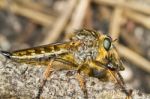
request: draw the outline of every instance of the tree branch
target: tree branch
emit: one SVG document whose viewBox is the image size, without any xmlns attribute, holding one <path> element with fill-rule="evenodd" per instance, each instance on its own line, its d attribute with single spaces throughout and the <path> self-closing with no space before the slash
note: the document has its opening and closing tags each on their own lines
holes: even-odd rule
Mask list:
<svg viewBox="0 0 150 99">
<path fill-rule="evenodd" d="M 42 73 L 44 72 L 45 68 L 46 67 L 37 67 L 30 65 L 23 64 L 19 64 L 12 62 L 7 62 L 4 66 L 4 64 L 1 60 L 0 63 L 0 98 L 3 99 L 8 99 L 12 98 L 14 99 L 19 98 L 28 99 L 35 98 L 38 92 L 39 87 L 40 83 L 40 79 L 42 79 Z M 73 99 L 77 99 L 78 98 L 83 99 L 84 96 L 82 91 L 79 85 L 77 79 L 76 81 L 75 75 L 69 76 L 66 75 L 67 71 L 57 71 L 51 74 L 53 75 L 49 78 L 44 87 L 43 92 L 41 96 L 45 99 L 68 99 L 66 98 Z M 121 91 L 120 92 L 120 88 L 115 85 L 114 83 L 108 82 L 103 82 L 98 80 L 98 79 L 90 77 L 87 77 L 86 80 L 87 83 L 86 84 L 88 92 L 88 95 L 89 99 L 125 99 L 126 95 Z M 139 98 L 142 99 L 146 99 L 150 98 L 150 95 L 143 95 L 145 94 L 140 95 L 139 96 L 138 91 L 133 91 L 133 98 L 135 99 Z"/>
</svg>

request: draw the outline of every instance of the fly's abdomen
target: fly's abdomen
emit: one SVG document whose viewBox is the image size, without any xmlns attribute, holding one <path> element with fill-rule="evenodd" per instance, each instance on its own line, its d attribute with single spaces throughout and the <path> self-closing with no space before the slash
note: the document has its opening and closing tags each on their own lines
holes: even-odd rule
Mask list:
<svg viewBox="0 0 150 99">
<path fill-rule="evenodd" d="M 7 58 L 10 59 L 12 55 L 10 52 L 4 51 L 0 51 L 1 54 Z"/>
<path fill-rule="evenodd" d="M 68 51 L 66 47 L 66 44 L 55 44 L 51 45 L 48 45 L 36 47 L 27 49 L 20 50 L 11 52 L 1 51 L 1 52 L 5 57 L 17 62 L 24 63 L 30 63 L 28 64 L 32 63 L 31 64 L 35 62 L 44 62 L 48 61 L 53 58 L 58 57 L 58 56 L 63 54 L 68 53 Z"/>
</svg>

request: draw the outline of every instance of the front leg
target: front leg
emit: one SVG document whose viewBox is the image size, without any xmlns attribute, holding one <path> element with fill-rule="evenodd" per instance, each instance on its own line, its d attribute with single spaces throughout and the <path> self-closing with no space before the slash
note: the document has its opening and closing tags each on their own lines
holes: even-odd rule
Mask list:
<svg viewBox="0 0 150 99">
<path fill-rule="evenodd" d="M 99 66 L 99 68 L 103 69 L 104 71 L 105 69 L 105 72 L 110 74 L 110 77 L 116 81 L 120 86 L 125 94 L 127 95 L 126 99 L 132 99 L 131 94 L 132 94 L 132 90 L 129 90 L 129 92 L 126 88 L 125 83 L 122 77 L 119 72 L 120 71 L 114 70 L 113 71 L 106 67 L 104 64 L 97 61 L 92 62 L 96 65 L 93 67 Z M 98 67 L 97 68 L 98 71 Z"/>
<path fill-rule="evenodd" d="M 123 92 L 127 95 L 126 99 L 132 99 L 132 90 L 129 90 L 129 92 L 126 88 L 126 87 L 125 83 L 121 75 L 118 71 L 112 71 L 108 69 L 107 71 L 109 72 L 112 77 L 120 86 L 121 87 Z M 117 76 L 118 76 L 118 77 L 117 78 Z M 119 79 L 118 80 L 118 78 L 119 78 Z"/>
</svg>

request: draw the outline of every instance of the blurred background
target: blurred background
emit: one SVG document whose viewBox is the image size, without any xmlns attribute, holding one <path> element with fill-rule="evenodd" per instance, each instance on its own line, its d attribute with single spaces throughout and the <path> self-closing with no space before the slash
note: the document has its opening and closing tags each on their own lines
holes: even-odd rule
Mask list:
<svg viewBox="0 0 150 99">
<path fill-rule="evenodd" d="M 114 39 L 118 39 L 116 43 L 117 48 L 125 66 L 126 70 L 122 72 L 122 74 L 129 87 L 139 90 L 145 93 L 150 93 L 150 0 L 0 0 L 0 49 L 9 51 L 36 46 L 58 42 L 62 42 L 68 38 L 75 30 L 83 28 L 93 29 L 109 35 Z"/>
</svg>

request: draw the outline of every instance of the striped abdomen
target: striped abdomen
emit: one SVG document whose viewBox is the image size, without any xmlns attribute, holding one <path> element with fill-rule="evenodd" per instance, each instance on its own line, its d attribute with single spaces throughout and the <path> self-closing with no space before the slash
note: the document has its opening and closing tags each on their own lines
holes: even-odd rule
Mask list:
<svg viewBox="0 0 150 99">
<path fill-rule="evenodd" d="M 10 52 L 1 51 L 2 54 L 8 58 L 17 62 L 22 62 L 31 64 L 37 62 L 44 62 L 48 61 L 52 58 L 58 57 L 60 55 L 66 54 L 70 51 L 68 51 L 68 47 L 69 43 L 64 43 L 62 44 L 54 44 L 41 46 L 27 49 L 19 50 L 15 51 L 8 53 Z"/>
</svg>

